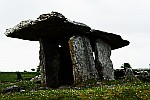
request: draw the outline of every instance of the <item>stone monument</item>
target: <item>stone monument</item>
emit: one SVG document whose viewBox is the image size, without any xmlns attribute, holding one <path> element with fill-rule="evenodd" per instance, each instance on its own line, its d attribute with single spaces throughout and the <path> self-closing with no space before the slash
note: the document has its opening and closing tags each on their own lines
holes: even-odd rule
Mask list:
<svg viewBox="0 0 150 100">
<path fill-rule="evenodd" d="M 81 81 L 85 81 L 89 79 L 98 79 L 96 78 L 104 79 L 113 80 L 114 78 L 113 64 L 110 58 L 111 54 L 111 50 L 117 49 L 125 46 L 129 45 L 129 41 L 125 40 L 122 39 L 121 36 L 114 34 L 92 29 L 88 26 L 82 23 L 71 21 L 61 14 L 57 12 L 50 12 L 52 13 L 44 14 L 40 15 L 36 20 L 28 20 L 20 22 L 19 24 L 12 28 L 6 30 L 5 35 L 9 37 L 22 39 L 25 40 L 35 41 L 39 41 L 40 45 L 39 57 L 40 61 L 41 82 L 43 86 L 52 87 L 52 88 L 56 88 L 62 85 L 70 85 Z"/>
</svg>

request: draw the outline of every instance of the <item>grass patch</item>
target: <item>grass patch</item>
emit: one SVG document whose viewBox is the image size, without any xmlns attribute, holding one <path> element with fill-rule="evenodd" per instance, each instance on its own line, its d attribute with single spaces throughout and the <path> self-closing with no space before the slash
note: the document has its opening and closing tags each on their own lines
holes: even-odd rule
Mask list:
<svg viewBox="0 0 150 100">
<path fill-rule="evenodd" d="M 45 100 L 71 100 L 69 99 L 76 100 L 85 100 L 83 99 L 92 100 L 149 100 L 150 98 L 150 83 L 134 82 L 130 83 L 130 82 L 118 84 L 111 84 L 109 83 L 114 83 L 114 81 L 112 82 L 104 82 L 103 85 L 90 87 L 86 88 L 85 87 L 81 88 L 69 87 L 71 88 L 57 89 L 39 90 L 36 90 L 38 88 L 38 85 L 34 83 L 26 81 L 26 82 L 17 83 L 17 85 L 26 87 L 27 91 L 20 93 L 19 92 L 7 94 L 1 94 L 0 97 L 1 100 L 18 100 L 22 99 Z M 37 91 L 31 91 L 31 89 L 34 89 Z"/>
<path fill-rule="evenodd" d="M 16 72 L 0 72 L 0 83 L 9 82 L 16 82 L 17 80 L 17 76 Z M 24 80 L 29 80 L 34 77 L 40 74 L 37 72 L 20 72 L 23 79 Z"/>
<path fill-rule="evenodd" d="M 146 83 L 139 81 L 130 82 L 128 81 L 104 81 L 99 83 L 101 84 L 97 85 L 96 85 L 97 81 L 90 80 L 86 82 L 82 82 L 78 84 L 74 87 L 75 86 L 69 87 L 67 87 L 59 89 L 50 89 L 50 88 L 46 90 L 39 90 L 40 84 L 37 84 L 26 80 L 21 82 L 17 82 L 12 80 L 13 82 L 14 83 L 9 82 L 3 83 L 1 83 L 0 90 L 0 92 L 2 92 L 2 89 L 7 87 L 10 86 L 15 85 L 20 86 L 25 88 L 27 90 L 24 92 L 19 92 L 3 94 L 1 93 L 0 96 L 0 100 L 19 100 L 21 99 L 26 100 L 30 99 L 37 100 L 86 100 L 84 99 L 91 100 L 150 100 L 150 83 Z M 33 76 L 31 75 L 32 74 L 24 76 L 27 78 Z M 35 75 L 34 73 L 33 77 Z M 36 91 L 33 91 L 34 90 Z"/>
</svg>

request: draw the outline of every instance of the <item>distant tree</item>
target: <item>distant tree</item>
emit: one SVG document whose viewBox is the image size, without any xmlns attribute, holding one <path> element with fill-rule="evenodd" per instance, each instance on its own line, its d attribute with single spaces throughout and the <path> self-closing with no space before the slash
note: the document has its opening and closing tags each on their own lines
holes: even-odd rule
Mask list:
<svg viewBox="0 0 150 100">
<path fill-rule="evenodd" d="M 125 63 L 120 67 L 123 68 L 126 70 L 128 68 L 132 68 L 130 64 L 129 63 Z"/>
<path fill-rule="evenodd" d="M 25 69 L 24 72 L 27 72 Z"/>
<path fill-rule="evenodd" d="M 34 67 L 33 69 L 32 67 L 31 71 L 35 71 Z"/>
</svg>

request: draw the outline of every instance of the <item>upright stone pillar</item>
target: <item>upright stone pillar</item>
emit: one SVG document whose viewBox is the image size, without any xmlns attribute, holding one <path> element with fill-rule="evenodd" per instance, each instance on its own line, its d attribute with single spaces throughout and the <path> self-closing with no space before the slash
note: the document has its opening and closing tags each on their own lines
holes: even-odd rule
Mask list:
<svg viewBox="0 0 150 100">
<path fill-rule="evenodd" d="M 59 51 L 58 47 L 59 48 L 57 44 L 48 39 L 43 38 L 39 40 L 40 42 L 40 63 L 41 69 L 40 67 L 41 73 L 42 81 L 41 81 L 43 85 L 44 86 L 45 86 L 53 88 L 57 88 L 59 86 L 59 82 L 58 75 L 60 64 L 59 55 Z"/>
<path fill-rule="evenodd" d="M 44 88 L 46 85 L 46 74 L 45 67 L 45 63 L 44 59 L 45 59 L 43 48 L 42 40 L 38 41 L 40 42 L 40 46 L 39 57 L 40 62 L 39 66 L 40 66 L 41 80 L 41 84 Z"/>
<path fill-rule="evenodd" d="M 99 69 L 100 73 L 99 71 L 99 75 L 103 75 L 104 79 L 109 80 L 113 80 L 114 78 L 114 73 L 113 66 L 112 62 L 110 58 L 111 54 L 111 49 L 110 45 L 100 39 L 96 40 L 95 50 L 95 54 L 96 68 Z"/>
<path fill-rule="evenodd" d="M 74 82 L 75 83 L 82 81 L 88 80 L 89 79 L 93 79 L 97 78 L 97 71 L 95 67 L 94 59 L 91 44 L 90 46 L 90 41 L 87 37 L 81 36 L 72 36 L 74 37 L 70 38 L 69 42 L 71 57 L 73 66 L 73 70 Z"/>
</svg>

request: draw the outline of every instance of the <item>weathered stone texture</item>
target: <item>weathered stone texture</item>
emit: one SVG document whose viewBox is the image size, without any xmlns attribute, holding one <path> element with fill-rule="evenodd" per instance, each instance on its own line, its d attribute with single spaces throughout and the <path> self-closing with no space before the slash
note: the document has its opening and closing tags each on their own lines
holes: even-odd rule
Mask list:
<svg viewBox="0 0 150 100">
<path fill-rule="evenodd" d="M 97 63 L 96 68 L 101 67 L 99 69 L 103 70 L 102 71 L 102 72 L 104 79 L 109 80 L 113 80 L 114 79 L 114 75 L 113 66 L 112 62 L 110 58 L 111 53 L 111 49 L 110 45 L 100 39 L 97 39 L 95 47 L 96 51 L 95 50 L 96 54 L 95 52 L 96 61 Z"/>
<path fill-rule="evenodd" d="M 69 42 L 70 47 L 70 51 L 72 59 L 73 66 L 73 70 L 74 80 L 76 84 L 79 81 L 84 81 L 88 79 L 92 79 L 95 78 L 93 79 L 97 78 L 97 71 L 95 67 L 94 59 L 91 44 L 90 46 L 90 41 L 87 37 L 81 36 L 75 36 L 71 38 Z"/>
<path fill-rule="evenodd" d="M 59 81 L 58 74 L 60 66 L 60 59 L 59 61 L 60 57 L 58 44 L 57 46 L 55 43 L 51 42 L 51 40 L 47 39 L 40 39 L 40 43 L 41 47 L 40 50 L 41 48 L 40 55 L 41 53 L 40 57 L 41 63 L 40 67 L 41 65 L 42 80 L 43 84 L 44 84 L 49 87 L 55 88 L 59 86 Z"/>
<path fill-rule="evenodd" d="M 135 78 L 132 68 L 127 68 L 125 72 L 125 80 L 133 81 Z"/>
<path fill-rule="evenodd" d="M 118 35 L 101 31 L 92 29 L 88 26 L 82 23 L 69 20 L 65 16 L 60 13 L 56 12 L 50 12 L 52 13 L 44 14 L 40 15 L 36 20 L 29 20 L 21 21 L 20 23 L 13 27 L 8 29 L 6 29 L 5 35 L 9 37 L 22 39 L 27 40 L 35 41 L 39 41 L 39 38 L 43 38 L 56 39 L 62 41 L 67 40 L 71 37 L 75 35 L 82 35 L 90 38 L 94 40 L 99 38 L 104 40 L 108 42 L 110 45 L 112 50 L 116 49 L 129 45 L 129 41 L 125 40 L 122 39 L 120 35 Z"/>
<path fill-rule="evenodd" d="M 23 40 L 38 41 L 40 42 L 40 67 L 42 83 L 43 86 L 53 87 L 57 87 L 60 85 L 68 85 L 74 83 L 72 82 L 76 83 L 79 81 L 84 81 L 88 79 L 98 78 L 103 79 L 103 75 L 105 79 L 110 79 L 108 80 L 114 79 L 113 66 L 111 60 L 110 61 L 111 50 L 117 49 L 122 47 L 125 46 L 129 45 L 129 41 L 125 40 L 122 39 L 120 35 L 118 35 L 97 30 L 93 30 L 88 26 L 82 23 L 71 21 L 61 14 L 57 12 L 50 12 L 52 13 L 44 14 L 40 15 L 36 20 L 29 20 L 23 21 L 18 24 L 12 28 L 6 29 L 5 35 L 9 37 L 23 39 Z M 93 55 L 93 54 L 93 50 L 95 53 L 95 61 Z M 63 47 L 59 47 L 60 44 Z M 69 42 L 69 47 L 68 44 L 68 40 Z M 96 42 L 94 41 L 97 40 Z M 74 81 L 73 79 L 74 76 Z"/>
<path fill-rule="evenodd" d="M 46 77 L 45 64 L 45 60 L 44 62 L 45 57 L 43 47 L 42 40 L 40 38 L 39 42 L 40 44 L 40 48 L 39 55 L 40 65 L 38 66 L 40 66 L 41 80 L 41 84 L 42 86 L 46 86 Z"/>
</svg>

